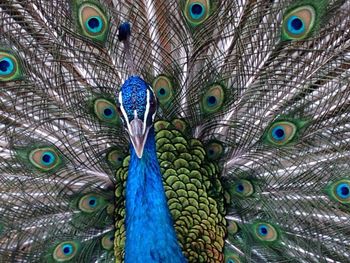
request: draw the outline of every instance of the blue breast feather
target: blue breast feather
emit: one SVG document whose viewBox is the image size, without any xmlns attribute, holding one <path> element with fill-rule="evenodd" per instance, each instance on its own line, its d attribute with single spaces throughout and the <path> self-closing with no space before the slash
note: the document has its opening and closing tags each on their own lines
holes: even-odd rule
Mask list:
<svg viewBox="0 0 350 263">
<path fill-rule="evenodd" d="M 158 262 L 167 263 L 174 263 L 187 262 L 182 253 L 175 232 L 172 219 L 169 211 L 163 186 L 161 173 L 156 153 L 154 133 L 154 129 L 151 127 L 145 146 L 143 155 L 141 159 L 138 158 L 132 146 L 131 147 L 131 156 L 126 188 L 126 236 L 125 263 L 132 263 L 141 262 L 154 263 Z"/>
</svg>

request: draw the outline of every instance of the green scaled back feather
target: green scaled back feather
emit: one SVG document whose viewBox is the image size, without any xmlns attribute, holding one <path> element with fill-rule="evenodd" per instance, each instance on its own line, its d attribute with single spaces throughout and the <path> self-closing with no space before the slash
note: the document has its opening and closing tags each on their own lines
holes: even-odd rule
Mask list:
<svg viewBox="0 0 350 263">
<path fill-rule="evenodd" d="M 350 257 L 350 170 L 349 166 L 350 88 L 350 2 L 343 0 L 291 0 L 269 1 L 234 0 L 163 0 L 124 1 L 90 0 L 17 1 L 5 0 L 0 3 L 0 262 L 122 262 L 124 258 L 125 234 L 125 184 L 129 160 L 129 144 L 115 100 L 120 88 L 130 72 L 123 46 L 118 40 L 118 25 L 127 20 L 132 26 L 130 50 L 136 74 L 145 79 L 155 91 L 159 106 L 155 122 L 157 151 L 169 207 L 181 247 L 189 262 L 251 263 L 278 262 L 348 262 Z"/>
</svg>

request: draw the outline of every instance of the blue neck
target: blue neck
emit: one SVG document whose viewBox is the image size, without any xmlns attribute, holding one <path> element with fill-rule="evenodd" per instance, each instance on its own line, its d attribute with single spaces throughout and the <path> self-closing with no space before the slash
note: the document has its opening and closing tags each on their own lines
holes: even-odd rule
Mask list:
<svg viewBox="0 0 350 263">
<path fill-rule="evenodd" d="M 136 263 L 140 262 L 155 263 L 178 263 L 187 262 L 184 257 L 179 246 L 174 228 L 172 219 L 169 211 L 165 194 L 162 182 L 162 178 L 156 152 L 154 129 L 151 127 L 144 149 L 143 155 L 141 159 L 138 158 L 132 146 L 131 147 L 131 157 L 129 167 L 126 189 L 126 236 L 125 263 Z"/>
</svg>

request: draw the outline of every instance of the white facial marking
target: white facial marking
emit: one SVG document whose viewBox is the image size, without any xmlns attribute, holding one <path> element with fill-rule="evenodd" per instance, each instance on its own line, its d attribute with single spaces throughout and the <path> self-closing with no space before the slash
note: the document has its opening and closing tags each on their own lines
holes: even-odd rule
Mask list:
<svg viewBox="0 0 350 263">
<path fill-rule="evenodd" d="M 131 129 L 128 117 L 123 105 L 122 97 L 122 93 L 120 90 L 119 95 L 119 102 L 121 111 L 125 119 L 128 129 L 128 131 L 132 132 Z M 129 134 L 132 136 L 133 136 L 133 134 Z"/>
<path fill-rule="evenodd" d="M 151 91 L 152 91 L 154 99 L 155 98 L 156 98 L 155 92 L 154 91 L 151 86 L 149 86 Z M 157 111 L 155 111 L 152 116 L 152 121 L 154 121 L 156 114 Z"/>
<path fill-rule="evenodd" d="M 148 88 L 146 91 L 147 92 L 146 95 L 147 93 L 146 104 L 146 108 L 144 116 L 143 125 L 143 133 L 145 133 L 146 129 L 147 117 L 149 113 L 150 105 L 150 93 Z"/>
</svg>

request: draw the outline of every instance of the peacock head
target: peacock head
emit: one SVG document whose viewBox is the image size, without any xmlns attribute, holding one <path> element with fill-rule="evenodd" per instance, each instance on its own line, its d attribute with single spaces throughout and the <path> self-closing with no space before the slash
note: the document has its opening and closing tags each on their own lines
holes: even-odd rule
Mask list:
<svg viewBox="0 0 350 263">
<path fill-rule="evenodd" d="M 137 76 L 130 76 L 125 82 L 120 89 L 117 106 L 119 114 L 123 122 L 125 128 L 129 135 L 131 142 L 138 157 L 141 159 L 149 131 L 153 125 L 157 109 L 157 99 L 150 85 L 145 82 L 144 80 Z"/>
</svg>

